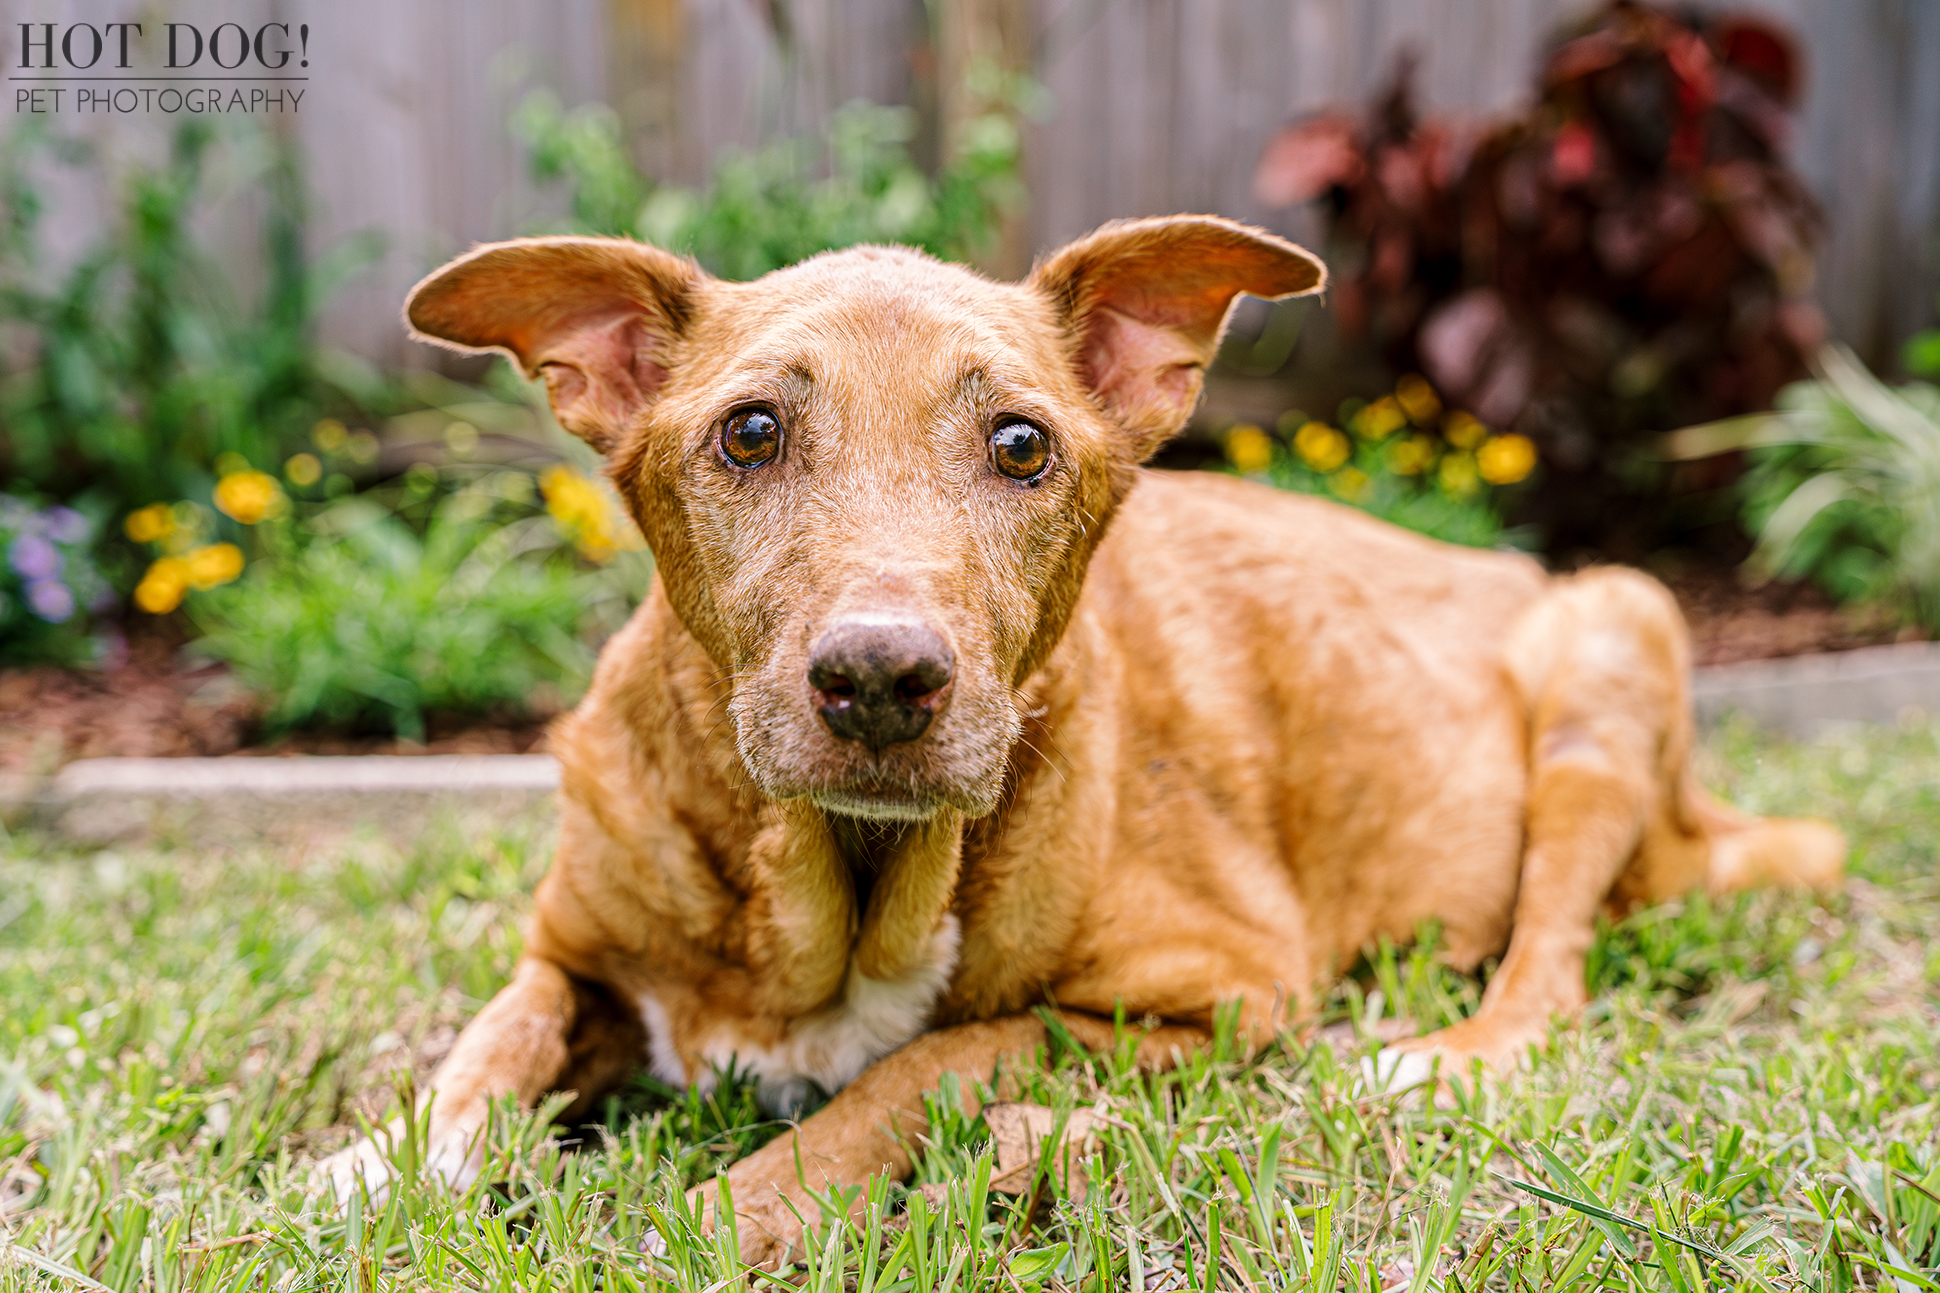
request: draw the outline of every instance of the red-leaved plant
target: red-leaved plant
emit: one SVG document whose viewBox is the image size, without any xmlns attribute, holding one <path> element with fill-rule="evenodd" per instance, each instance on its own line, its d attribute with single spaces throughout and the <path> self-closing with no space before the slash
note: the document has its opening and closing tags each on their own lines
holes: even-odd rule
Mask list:
<svg viewBox="0 0 1940 1293">
<path fill-rule="evenodd" d="M 1793 42 L 1767 20 L 1738 16 L 1689 21 L 1641 4 L 1618 1 L 1557 40 L 1543 62 L 1537 102 L 1518 117 L 1485 128 L 1418 117 L 1411 99 L 1412 60 L 1404 57 L 1392 86 L 1363 118 L 1328 112 L 1285 127 L 1268 145 L 1256 171 L 1256 193 L 1275 206 L 1328 199 L 1334 307 L 1343 331 L 1371 342 L 1397 370 L 1425 372 L 1449 401 L 1497 429 L 1525 433 L 1541 448 L 1545 483 L 1527 502 L 1554 552 L 1585 546 L 1622 554 L 1662 541 L 1678 527 L 1665 495 L 1725 484 L 1738 465 L 1732 460 L 1679 468 L 1680 479 L 1639 451 L 1656 432 L 1769 406 L 1777 389 L 1800 376 L 1823 337 L 1823 319 L 1809 298 L 1820 218 L 1801 181 L 1782 159 L 1802 72 Z"/>
</svg>

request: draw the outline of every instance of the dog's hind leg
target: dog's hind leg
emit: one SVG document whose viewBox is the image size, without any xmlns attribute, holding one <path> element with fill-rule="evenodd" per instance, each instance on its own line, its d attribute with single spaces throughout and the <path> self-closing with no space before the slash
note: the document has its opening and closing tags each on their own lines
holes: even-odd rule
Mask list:
<svg viewBox="0 0 1940 1293">
<path fill-rule="evenodd" d="M 1778 879 L 1823 883 L 1836 876 L 1844 843 L 1823 823 L 1764 820 L 1737 815 L 1694 790 L 1687 767 L 1693 738 L 1687 633 L 1675 604 L 1661 585 L 1634 571 L 1601 568 L 1557 582 L 1513 630 L 1506 659 L 1530 716 L 1525 847 L 1508 949 L 1474 1017 L 1401 1046 L 1403 1052 L 1436 1052 L 1455 1059 L 1479 1057 L 1494 1069 L 1509 1068 L 1546 1035 L 1552 1016 L 1575 1012 L 1586 1001 L 1585 964 L 1599 910 L 1706 889 L 1717 891 Z"/>
<path fill-rule="evenodd" d="M 1842 882 L 1848 845 L 1842 833 L 1830 823 L 1815 819 L 1762 818 L 1741 812 L 1713 798 L 1693 783 L 1686 792 L 1711 846 L 1706 888 L 1713 896 L 1759 886 L 1806 888 L 1830 892 Z"/>
</svg>

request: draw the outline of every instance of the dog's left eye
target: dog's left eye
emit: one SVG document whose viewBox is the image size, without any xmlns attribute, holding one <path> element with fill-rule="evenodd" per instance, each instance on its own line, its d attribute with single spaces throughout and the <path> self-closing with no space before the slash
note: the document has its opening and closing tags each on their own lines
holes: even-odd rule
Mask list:
<svg viewBox="0 0 1940 1293">
<path fill-rule="evenodd" d="M 1049 461 L 1050 449 L 1048 437 L 1042 429 L 1028 422 L 1009 421 L 997 426 L 990 440 L 995 465 L 1000 473 L 1012 479 L 1026 482 L 1034 480 L 1043 473 Z"/>
<path fill-rule="evenodd" d="M 729 417 L 721 432 L 722 451 L 730 461 L 744 468 L 758 467 L 774 459 L 780 447 L 781 431 L 778 421 L 769 410 L 761 408 L 739 410 Z"/>
</svg>

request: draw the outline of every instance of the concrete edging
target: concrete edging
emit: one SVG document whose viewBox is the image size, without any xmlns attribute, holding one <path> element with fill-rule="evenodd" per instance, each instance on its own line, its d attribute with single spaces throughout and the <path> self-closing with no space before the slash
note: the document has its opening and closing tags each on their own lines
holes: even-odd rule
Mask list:
<svg viewBox="0 0 1940 1293">
<path fill-rule="evenodd" d="M 1909 643 L 1713 667 L 1694 671 L 1693 699 L 1699 723 L 1708 727 L 1733 710 L 1766 727 L 1806 738 L 1839 724 L 1896 722 L 1909 710 L 1940 716 L 1940 642 Z"/>
<path fill-rule="evenodd" d="M 317 756 L 282 758 L 97 758 L 70 762 L 48 782 L 0 784 L 0 817 L 12 824 L 29 824 L 76 842 L 102 844 L 148 836 L 212 843 L 283 840 L 372 828 L 396 838 L 415 834 L 442 812 L 462 809 L 469 820 L 504 821 L 549 810 L 559 779 L 559 764 L 549 755 L 452 755 L 448 756 Z M 1694 674 L 1693 697 L 1700 724 L 1711 725 L 1733 710 L 1766 727 L 1808 737 L 1841 723 L 1897 722 L 1909 709 L 1940 716 L 1940 644 L 1923 642 L 1706 668 Z"/>
<path fill-rule="evenodd" d="M 549 808 L 560 778 L 557 761 L 548 755 L 337 756 L 185 758 L 103 758 L 76 760 L 25 798 L 16 790 L 9 816 L 76 842 L 101 844 L 153 836 L 215 843 L 286 839 L 298 834 L 339 833 L 372 828 L 396 838 L 415 834 L 443 813 L 462 809 L 468 819 L 501 822 Z"/>
</svg>

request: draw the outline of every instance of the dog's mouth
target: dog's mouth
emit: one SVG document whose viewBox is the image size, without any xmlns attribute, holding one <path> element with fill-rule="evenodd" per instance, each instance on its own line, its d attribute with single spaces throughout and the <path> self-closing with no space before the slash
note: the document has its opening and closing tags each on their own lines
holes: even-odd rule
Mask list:
<svg viewBox="0 0 1940 1293">
<path fill-rule="evenodd" d="M 948 806 L 978 817 L 994 809 L 1003 776 L 1002 739 L 998 731 L 957 730 L 957 725 L 940 724 L 914 739 L 873 751 L 857 742 L 832 737 L 818 715 L 804 715 L 774 726 L 758 725 L 740 730 L 743 762 L 765 794 L 777 799 L 805 798 L 826 812 L 863 820 L 908 823 L 928 820 Z"/>
<path fill-rule="evenodd" d="M 943 800 L 929 796 L 920 796 L 904 791 L 857 786 L 827 789 L 811 792 L 810 801 L 826 812 L 866 820 L 903 823 L 926 821 L 944 806 Z"/>
</svg>

